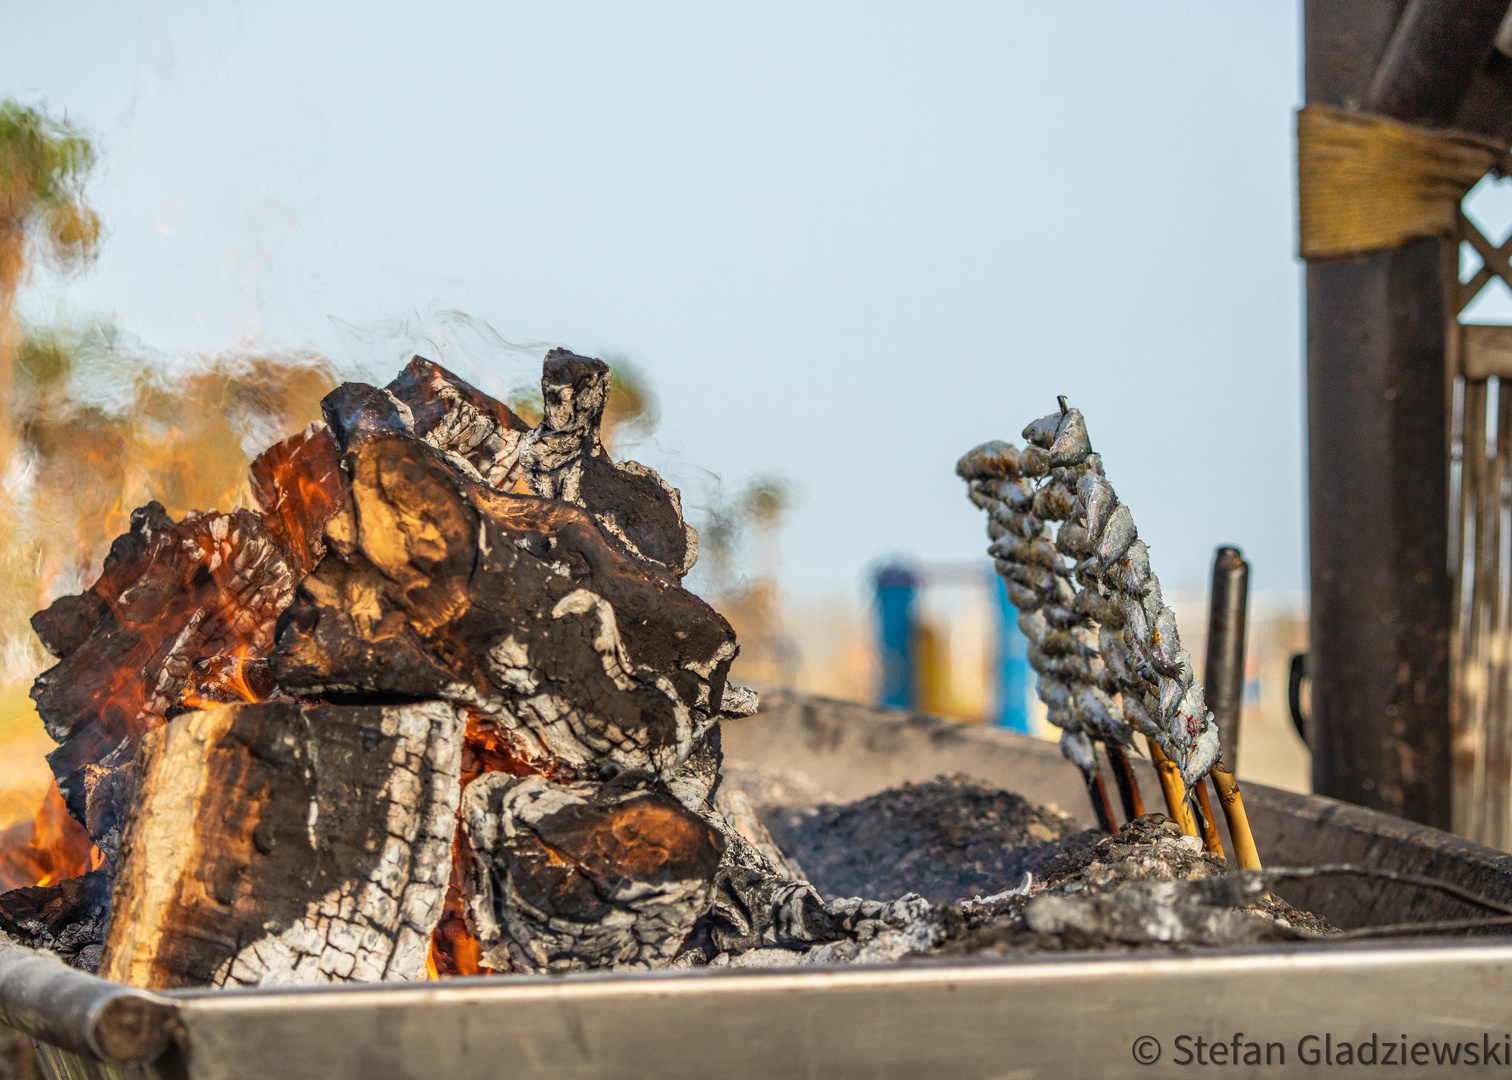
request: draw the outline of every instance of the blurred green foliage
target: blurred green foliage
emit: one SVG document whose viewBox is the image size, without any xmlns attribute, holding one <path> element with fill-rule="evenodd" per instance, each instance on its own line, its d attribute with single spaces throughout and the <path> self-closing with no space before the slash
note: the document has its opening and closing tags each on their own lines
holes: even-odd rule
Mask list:
<svg viewBox="0 0 1512 1080">
<path fill-rule="evenodd" d="M 87 263 L 98 250 L 101 226 L 99 217 L 85 199 L 84 186 L 97 157 L 90 140 L 65 118 L 57 119 L 40 110 L 9 99 L 0 101 L 0 305 L 9 306 L 27 266 L 34 241 L 41 241 L 45 251 L 59 267 L 75 267 Z"/>
</svg>

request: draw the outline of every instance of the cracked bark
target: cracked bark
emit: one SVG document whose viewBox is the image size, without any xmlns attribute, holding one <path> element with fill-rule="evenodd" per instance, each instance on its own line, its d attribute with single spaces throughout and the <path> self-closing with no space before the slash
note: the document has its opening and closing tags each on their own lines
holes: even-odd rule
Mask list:
<svg viewBox="0 0 1512 1080">
<path fill-rule="evenodd" d="M 455 831 L 464 716 L 448 704 L 432 702 L 380 707 L 271 704 L 224 706 L 188 713 L 144 736 L 137 764 L 139 793 L 122 843 L 102 972 L 107 977 L 150 988 L 423 978 L 430 935 L 440 917 Z"/>
</svg>

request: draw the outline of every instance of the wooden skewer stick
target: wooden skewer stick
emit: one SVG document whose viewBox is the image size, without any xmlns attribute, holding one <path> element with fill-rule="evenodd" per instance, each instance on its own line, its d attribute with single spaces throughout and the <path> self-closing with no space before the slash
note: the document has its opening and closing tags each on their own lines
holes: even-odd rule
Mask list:
<svg viewBox="0 0 1512 1080">
<path fill-rule="evenodd" d="M 1184 834 L 1195 837 L 1199 835 L 1193 815 L 1186 799 L 1186 790 L 1178 768 L 1167 756 L 1155 741 L 1147 738 L 1147 744 L 1150 756 L 1160 778 L 1169 814 L 1180 826 Z"/>
<path fill-rule="evenodd" d="M 1195 794 L 1200 808 L 1202 819 L 1200 825 L 1205 848 L 1208 853 L 1222 856 L 1224 854 L 1220 835 L 1218 830 L 1205 783 L 1200 780 L 1195 788 Z"/>
<path fill-rule="evenodd" d="M 1083 772 L 1087 788 L 1099 826 L 1105 832 L 1116 834 L 1118 829 L 1103 779 L 1098 769 Z"/>
<path fill-rule="evenodd" d="M 1262 866 L 1246 814 L 1239 787 L 1232 773 L 1220 764 L 1213 767 L 1211 775 L 1224 811 L 1239 868 L 1245 870 L 1260 870 Z"/>
<path fill-rule="evenodd" d="M 1122 746 L 1109 742 L 1106 747 L 1127 820 L 1131 821 L 1145 813 L 1137 780 L 1127 755 Z"/>
</svg>

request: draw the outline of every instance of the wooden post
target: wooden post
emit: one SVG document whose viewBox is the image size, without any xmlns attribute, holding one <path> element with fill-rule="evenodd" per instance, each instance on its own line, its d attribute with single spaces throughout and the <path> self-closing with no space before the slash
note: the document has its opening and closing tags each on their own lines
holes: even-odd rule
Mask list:
<svg viewBox="0 0 1512 1080">
<path fill-rule="evenodd" d="M 1306 271 L 1311 585 L 1311 643 L 1313 784 L 1315 791 L 1447 829 L 1450 823 L 1450 668 L 1451 582 L 1448 566 L 1448 334 L 1458 253 L 1451 239 L 1429 238 L 1345 260 L 1311 263 Z M 1386 2 L 1380 0 L 1306 0 L 1306 102 L 1365 109 L 1421 124 L 1443 126 L 1455 121 L 1507 5 L 1489 0 Z"/>
</svg>

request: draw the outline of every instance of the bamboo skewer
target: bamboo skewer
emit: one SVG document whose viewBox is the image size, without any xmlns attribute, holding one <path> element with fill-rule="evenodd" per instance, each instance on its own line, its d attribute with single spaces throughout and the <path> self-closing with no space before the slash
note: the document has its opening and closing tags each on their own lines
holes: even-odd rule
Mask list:
<svg viewBox="0 0 1512 1080">
<path fill-rule="evenodd" d="M 1100 771 L 1094 770 L 1084 774 L 1089 795 L 1099 826 L 1102 830 L 1111 834 L 1116 834 L 1118 830 L 1105 784 Z"/>
<path fill-rule="evenodd" d="M 1232 773 L 1220 764 L 1213 767 L 1211 775 L 1227 820 L 1230 836 L 1239 870 L 1260 870 L 1262 866 L 1245 811 L 1239 787 Z"/>
<path fill-rule="evenodd" d="M 1145 813 L 1137 780 L 1125 751 L 1121 746 L 1110 742 L 1106 747 L 1127 820 L 1132 821 Z"/>
<path fill-rule="evenodd" d="M 1208 853 L 1221 856 L 1224 854 L 1220 835 L 1218 830 L 1205 783 L 1199 780 L 1194 790 L 1199 806 L 1202 819 L 1199 823 L 1205 848 Z"/>
<path fill-rule="evenodd" d="M 1178 768 L 1154 740 L 1147 737 L 1146 741 L 1150 756 L 1161 782 L 1169 816 L 1180 826 L 1184 834 L 1195 837 L 1199 835 L 1190 807 L 1186 799 L 1186 790 Z"/>
</svg>

